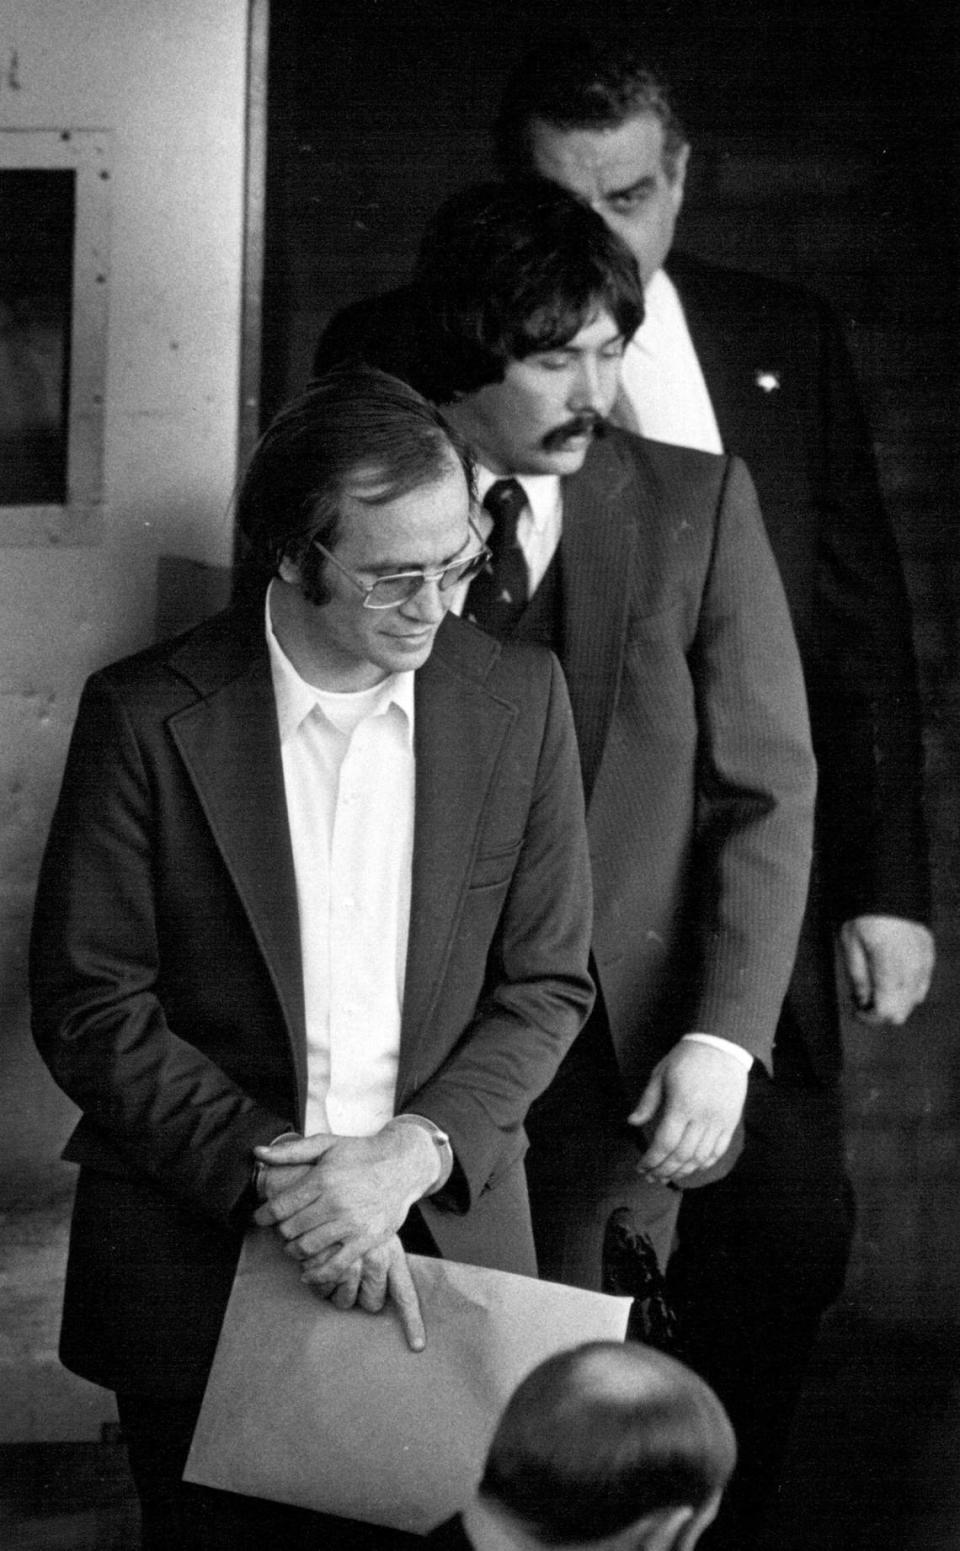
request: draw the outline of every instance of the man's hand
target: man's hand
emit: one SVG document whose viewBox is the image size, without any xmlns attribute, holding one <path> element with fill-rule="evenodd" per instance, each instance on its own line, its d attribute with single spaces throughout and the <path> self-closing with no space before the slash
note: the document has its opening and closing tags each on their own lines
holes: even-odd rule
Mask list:
<svg viewBox="0 0 960 1551">
<path fill-rule="evenodd" d="M 737 1059 L 710 1045 L 681 1040 L 656 1066 L 638 1104 L 628 1121 L 637 1126 L 654 1125 L 648 1148 L 638 1162 L 638 1170 L 661 1183 L 681 1183 L 688 1176 L 713 1165 L 727 1152 L 743 1110 L 747 1090 L 748 1070 Z"/>
<path fill-rule="evenodd" d="M 347 1137 L 325 1134 L 282 1141 L 255 1149 L 255 1156 L 267 1167 L 264 1183 L 267 1200 L 254 1215 L 258 1225 L 275 1227 L 287 1244 L 288 1252 L 301 1261 L 311 1261 L 315 1271 L 325 1266 L 329 1279 L 337 1284 L 352 1265 L 395 1235 L 411 1207 L 435 1182 L 439 1165 L 436 1146 L 422 1126 L 389 1124 L 373 1137 Z M 275 1189 L 279 1173 L 296 1165 L 308 1166 L 294 1182 Z"/>
<path fill-rule="evenodd" d="M 371 1314 L 380 1312 L 389 1299 L 396 1308 L 407 1344 L 414 1351 L 424 1350 L 426 1342 L 425 1328 L 415 1287 L 400 1240 L 394 1235 L 383 1244 L 364 1255 L 338 1276 L 332 1275 L 327 1265 L 318 1265 L 309 1258 L 302 1265 L 301 1279 L 338 1308 L 347 1309 L 357 1305 Z"/>
<path fill-rule="evenodd" d="M 916 921 L 885 915 L 864 915 L 845 922 L 840 931 L 841 951 L 856 1015 L 863 1022 L 873 1024 L 884 1022 L 902 1025 L 928 993 L 935 961 L 935 949 L 932 935 L 926 927 Z"/>
<path fill-rule="evenodd" d="M 268 1200 L 290 1189 L 302 1180 L 308 1171 L 308 1165 L 301 1164 L 288 1166 L 280 1165 L 271 1166 L 262 1170 L 257 1182 L 263 1200 Z"/>
</svg>

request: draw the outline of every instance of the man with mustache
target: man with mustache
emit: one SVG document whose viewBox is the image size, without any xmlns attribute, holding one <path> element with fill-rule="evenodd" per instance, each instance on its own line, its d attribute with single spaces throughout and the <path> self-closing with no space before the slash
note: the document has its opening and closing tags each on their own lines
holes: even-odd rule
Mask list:
<svg viewBox="0 0 960 1551">
<path fill-rule="evenodd" d="M 590 1287 L 600 1285 L 604 1246 L 614 1231 L 647 1233 L 665 1262 L 680 1199 L 677 1190 L 731 1168 L 751 1063 L 769 1063 L 773 1033 L 791 969 L 806 891 L 812 826 L 814 771 L 796 646 L 749 477 L 740 461 L 644 441 L 605 422 L 617 399 L 622 353 L 644 314 L 641 284 L 630 252 L 586 205 L 549 183 L 479 185 L 454 196 L 440 209 L 424 239 L 413 286 L 349 309 L 320 342 L 318 364 L 356 354 L 403 374 L 441 405 L 478 456 L 484 535 L 495 554 L 493 576 L 474 579 L 461 608 L 485 630 L 551 644 L 564 665 L 574 709 L 586 795 L 595 891 L 594 956 L 599 1005 L 547 1092 L 530 1111 L 528 1174 L 541 1275 Z"/>
<path fill-rule="evenodd" d="M 687 1355 L 721 1395 L 738 1431 L 739 1465 L 716 1526 L 705 1537 L 712 1550 L 749 1551 L 773 1489 L 820 1317 L 842 1290 L 853 1230 L 852 1197 L 845 1169 L 841 1092 L 842 1046 L 837 957 L 849 1009 L 867 1025 L 903 1024 L 928 993 L 935 954 L 930 929 L 930 877 L 922 806 L 923 750 L 909 606 L 894 537 L 881 500 L 871 438 L 839 321 L 820 299 L 800 287 L 677 252 L 673 242 L 693 150 L 664 78 L 645 51 L 640 19 L 625 38 L 563 27 L 543 28 L 507 82 L 495 130 L 496 161 L 506 178 L 544 176 L 586 201 L 631 248 L 645 286 L 645 319 L 625 352 L 621 421 L 662 442 L 740 454 L 755 480 L 766 530 L 782 578 L 805 673 L 820 785 L 810 891 L 797 960 L 778 1028 L 773 1071 L 752 1075 L 745 1114 L 747 1145 L 734 1173 L 689 1200 L 670 1273 L 688 1337 Z"/>
</svg>

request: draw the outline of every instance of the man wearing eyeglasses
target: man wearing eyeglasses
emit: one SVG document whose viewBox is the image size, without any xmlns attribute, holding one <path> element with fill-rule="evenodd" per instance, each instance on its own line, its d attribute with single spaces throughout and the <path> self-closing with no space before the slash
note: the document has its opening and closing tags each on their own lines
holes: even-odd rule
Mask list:
<svg viewBox="0 0 960 1551">
<path fill-rule="evenodd" d="M 60 1353 L 72 1370 L 115 1390 L 150 1547 L 316 1543 L 317 1519 L 179 1482 L 245 1230 L 253 1223 L 280 1235 L 305 1281 L 340 1308 L 394 1308 L 411 1349 L 426 1341 L 408 1250 L 536 1275 L 523 1166 L 525 1109 L 548 1084 L 589 1011 L 590 884 L 575 736 L 562 675 L 550 654 L 534 646 L 503 646 L 448 613 L 455 591 L 483 567 L 487 553 L 472 519 L 473 466 L 458 436 L 417 393 L 364 367 L 333 374 L 279 414 L 255 453 L 237 502 L 250 579 L 241 603 L 187 635 L 96 674 L 85 690 L 41 877 L 31 950 L 35 1038 L 56 1079 L 84 1112 L 66 1154 L 80 1165 Z M 349 1525 L 327 1524 L 324 1545 L 354 1545 Z"/>
</svg>

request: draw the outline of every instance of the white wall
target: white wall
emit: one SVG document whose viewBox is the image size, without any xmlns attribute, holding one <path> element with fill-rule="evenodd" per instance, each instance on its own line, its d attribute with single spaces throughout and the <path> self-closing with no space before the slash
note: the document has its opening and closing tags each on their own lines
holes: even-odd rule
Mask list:
<svg viewBox="0 0 960 1551">
<path fill-rule="evenodd" d="M 111 131 L 113 160 L 104 466 L 105 502 L 99 540 L 89 547 L 2 547 L 3 517 L 0 511 L 0 1207 L 8 1208 L 0 1262 L 2 1439 L 94 1437 L 101 1421 L 113 1415 L 110 1396 L 59 1368 L 56 1351 L 68 1194 L 75 1173 L 57 1158 L 75 1115 L 38 1060 L 28 1030 L 25 958 L 36 873 L 82 682 L 92 669 L 155 638 L 158 558 L 177 555 L 220 565 L 230 560 L 228 508 L 237 454 L 247 6 L 241 0 L 0 0 L 0 129 L 96 128 Z"/>
<path fill-rule="evenodd" d="M 70 1181 L 56 1160 L 73 1115 L 38 1062 L 27 1034 L 24 958 L 35 876 L 82 681 L 92 669 L 154 638 L 158 558 L 173 555 L 222 564 L 230 558 L 228 507 L 236 463 L 244 147 L 246 2 L 234 0 L 0 0 L 0 130 L 73 127 L 111 130 L 113 159 L 104 476 L 106 498 L 100 538 L 90 547 L 2 547 L 3 519 L 0 511 L 0 1172 L 2 1200 L 49 1194 Z"/>
</svg>

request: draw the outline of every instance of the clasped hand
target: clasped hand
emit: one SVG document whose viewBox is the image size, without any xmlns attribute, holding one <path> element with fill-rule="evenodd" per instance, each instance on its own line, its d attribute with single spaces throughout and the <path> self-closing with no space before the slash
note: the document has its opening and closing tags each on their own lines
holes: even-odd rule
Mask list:
<svg viewBox="0 0 960 1551">
<path fill-rule="evenodd" d="M 411 1206 L 433 1184 L 437 1149 L 419 1126 L 388 1126 L 373 1137 L 349 1137 L 325 1134 L 282 1141 L 256 1150 L 257 1159 L 265 1165 L 263 1187 L 266 1199 L 254 1216 L 259 1225 L 273 1227 L 285 1242 L 287 1252 L 300 1262 L 302 1279 L 341 1308 L 357 1305 L 372 1313 L 382 1309 L 388 1298 L 395 1304 L 409 1345 L 417 1351 L 426 1343 L 416 1292 L 397 1233 Z"/>
</svg>

